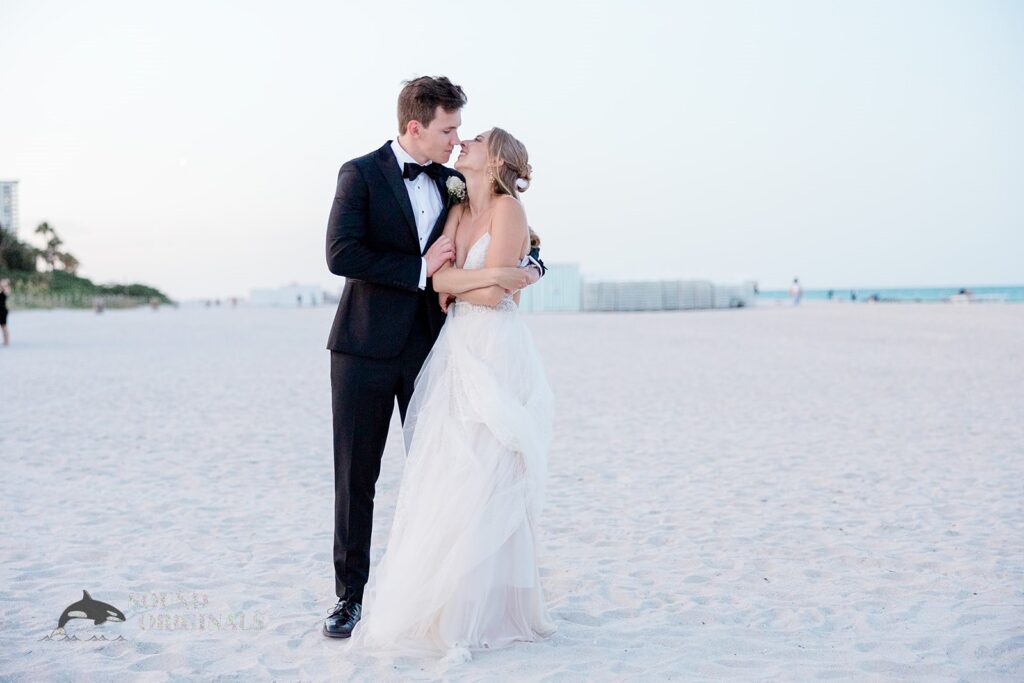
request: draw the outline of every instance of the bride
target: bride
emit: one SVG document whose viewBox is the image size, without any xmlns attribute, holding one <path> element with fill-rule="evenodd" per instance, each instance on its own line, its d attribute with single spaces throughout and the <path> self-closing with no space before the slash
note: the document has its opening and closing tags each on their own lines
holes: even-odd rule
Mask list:
<svg viewBox="0 0 1024 683">
<path fill-rule="evenodd" d="M 436 271 L 432 283 L 449 315 L 417 378 L 404 425 L 407 456 L 389 541 L 368 592 L 366 615 L 353 632 L 353 647 L 408 655 L 445 656 L 448 661 L 468 661 L 472 652 L 545 638 L 556 630 L 546 609 L 537 566 L 537 526 L 542 502 L 552 415 L 552 396 L 535 343 L 518 311 L 519 293 L 492 286 L 467 289 L 467 283 L 481 282 L 470 270 L 521 265 L 530 250 L 530 232 L 518 194 L 529 186 L 531 170 L 524 145 L 504 130 L 496 128 L 463 142 L 455 167 L 466 177 L 466 200 L 451 210 L 444 229 L 464 262 Z"/>
</svg>

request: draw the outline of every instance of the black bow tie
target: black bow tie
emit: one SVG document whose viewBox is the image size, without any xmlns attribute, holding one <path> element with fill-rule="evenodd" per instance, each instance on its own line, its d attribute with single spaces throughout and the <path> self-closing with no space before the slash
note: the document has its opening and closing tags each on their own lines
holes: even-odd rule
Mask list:
<svg viewBox="0 0 1024 683">
<path fill-rule="evenodd" d="M 411 180 L 415 180 L 420 173 L 425 173 L 432 178 L 439 181 L 444 175 L 442 164 L 432 163 L 425 166 L 413 163 L 404 163 L 402 178 Z"/>
</svg>

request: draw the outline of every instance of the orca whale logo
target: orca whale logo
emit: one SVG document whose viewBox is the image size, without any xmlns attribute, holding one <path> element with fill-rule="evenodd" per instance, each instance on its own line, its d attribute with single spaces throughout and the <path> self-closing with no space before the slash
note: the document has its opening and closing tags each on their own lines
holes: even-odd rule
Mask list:
<svg viewBox="0 0 1024 683">
<path fill-rule="evenodd" d="M 119 609 L 109 604 L 93 599 L 87 591 L 83 589 L 83 598 L 65 608 L 59 618 L 57 627 L 52 634 L 64 634 L 64 627 L 71 619 L 91 619 L 95 625 L 102 624 L 108 621 L 125 621 L 125 616 Z"/>
</svg>

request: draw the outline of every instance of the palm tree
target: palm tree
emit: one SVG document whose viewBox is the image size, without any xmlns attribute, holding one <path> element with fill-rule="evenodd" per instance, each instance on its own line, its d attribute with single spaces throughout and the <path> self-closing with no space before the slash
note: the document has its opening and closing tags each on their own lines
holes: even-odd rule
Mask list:
<svg viewBox="0 0 1024 683">
<path fill-rule="evenodd" d="M 59 238 L 46 221 L 38 225 L 34 232 L 42 237 L 45 242 L 45 247 L 39 251 L 39 255 L 47 266 L 51 272 L 54 268 L 56 259 L 56 253 L 54 240 L 58 240 L 56 247 L 60 245 Z"/>
<path fill-rule="evenodd" d="M 44 251 L 48 256 L 48 262 L 53 270 L 57 261 L 61 259 L 62 254 L 60 248 L 64 242 L 53 232 L 51 237 L 47 243 Z"/>
<path fill-rule="evenodd" d="M 35 233 L 41 236 L 45 241 L 45 245 L 43 249 L 39 250 L 39 255 L 48 267 L 51 272 L 56 269 L 56 265 L 59 261 L 63 265 L 65 270 L 73 273 L 75 270 L 69 270 L 67 264 L 72 264 L 72 268 L 77 269 L 79 262 L 71 254 L 60 251 L 63 241 L 57 234 L 54 228 L 50 227 L 47 221 L 36 226 Z"/>
</svg>

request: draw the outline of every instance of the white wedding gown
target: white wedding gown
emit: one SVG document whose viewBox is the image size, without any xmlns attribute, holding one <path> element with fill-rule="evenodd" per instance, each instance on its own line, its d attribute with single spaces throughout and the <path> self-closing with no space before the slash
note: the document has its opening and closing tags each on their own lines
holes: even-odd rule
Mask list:
<svg viewBox="0 0 1024 683">
<path fill-rule="evenodd" d="M 555 631 L 546 607 L 538 573 L 536 532 L 542 503 L 554 401 L 534 341 L 511 296 L 507 296 L 495 308 L 457 301 L 450 307 L 446 321 L 417 378 L 404 426 L 407 457 L 387 548 L 367 589 L 364 616 L 352 635 L 355 648 L 401 655 L 444 656 L 450 661 L 468 661 L 471 651 L 505 647 L 516 641 L 535 641 Z M 482 268 L 491 237 L 487 232 L 469 249 L 464 268 Z"/>
</svg>

